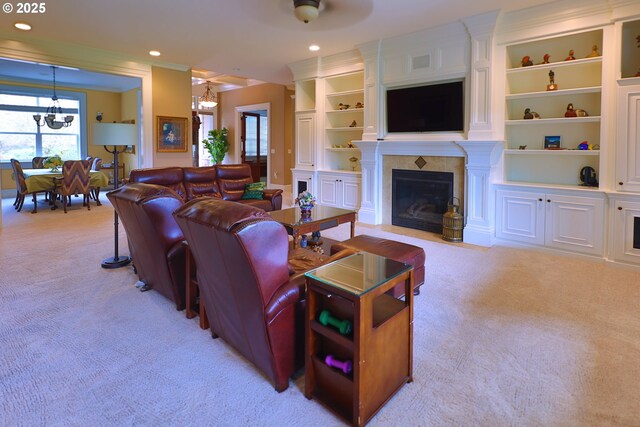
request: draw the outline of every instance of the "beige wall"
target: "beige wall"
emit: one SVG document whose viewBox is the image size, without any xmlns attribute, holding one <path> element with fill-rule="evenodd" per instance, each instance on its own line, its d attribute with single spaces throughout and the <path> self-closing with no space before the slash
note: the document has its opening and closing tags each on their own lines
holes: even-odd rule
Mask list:
<svg viewBox="0 0 640 427">
<path fill-rule="evenodd" d="M 123 92 L 121 95 L 121 121 L 128 121 L 133 120 L 133 123 L 139 123 L 139 113 L 140 109 L 138 104 L 138 100 L 140 89 L 134 89 L 127 92 Z M 128 176 L 131 170 L 138 167 L 138 157 L 139 147 L 135 147 L 132 152 L 123 153 L 119 158 L 119 162 L 125 163 L 125 176 Z"/>
<path fill-rule="evenodd" d="M 120 120 L 121 114 L 121 93 L 100 91 L 63 87 L 58 87 L 59 90 L 78 92 L 85 93 L 86 97 L 87 121 L 87 141 L 90 141 L 91 135 L 90 124 L 95 122 L 95 116 L 98 111 L 102 112 L 105 121 Z M 3 169 L 1 182 L 2 190 L 11 189 L 15 189 L 15 182 L 11 177 L 11 169 Z M 100 157 L 109 162 L 109 154 L 101 147 L 88 144 L 88 156 Z M 0 84 L 6 85 L 50 88 L 50 85 L 27 84 L 5 81 L 0 81 Z"/>
<path fill-rule="evenodd" d="M 185 72 L 157 67 L 152 67 L 152 79 L 153 83 L 152 96 L 153 123 L 154 128 L 153 135 L 154 146 L 153 167 L 178 166 L 192 166 L 191 141 L 191 70 Z M 155 144 L 158 135 L 157 116 L 165 116 L 186 118 L 187 126 L 186 132 L 187 148 L 186 152 L 164 153 L 158 153 Z"/>
<path fill-rule="evenodd" d="M 269 154 L 271 170 L 270 183 L 280 185 L 286 185 L 291 183 L 292 154 L 289 154 L 287 150 L 293 150 L 293 102 L 291 98 L 292 91 L 281 85 L 268 83 L 230 91 L 217 93 L 219 102 L 218 111 L 218 126 L 227 127 L 229 131 L 230 151 L 228 155 L 232 157 L 236 155 L 234 144 L 241 130 L 236 128 L 236 107 L 258 104 L 270 103 L 270 122 L 271 128 L 270 151 L 276 151 Z"/>
</svg>

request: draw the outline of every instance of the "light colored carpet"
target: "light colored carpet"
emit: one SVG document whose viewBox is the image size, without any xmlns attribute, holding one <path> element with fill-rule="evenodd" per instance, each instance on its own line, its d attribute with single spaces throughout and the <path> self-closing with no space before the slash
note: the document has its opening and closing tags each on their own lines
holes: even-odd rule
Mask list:
<svg viewBox="0 0 640 427">
<path fill-rule="evenodd" d="M 133 286 L 136 279 L 131 269 L 102 270 L 100 260 L 113 255 L 113 210 L 108 204 L 86 211 L 75 203 L 68 214 L 45 209 L 32 216 L 28 200 L 22 213 L 14 213 L 10 200 L 4 199 L 0 243 L 0 426 L 89 425 L 193 425 L 322 426 L 343 424 L 319 404 L 302 396 L 303 377 L 296 379 L 284 393 L 278 395 L 261 374 L 222 341 L 213 339 L 156 292 L 139 293 Z M 357 225 L 357 233 L 394 238 L 422 246 L 427 253 L 426 282 L 415 301 L 414 342 L 414 382 L 407 385 L 374 417 L 370 425 L 467 426 L 509 426 L 640 425 L 640 273 L 636 270 L 609 265 L 600 261 L 534 250 L 496 246 L 490 249 L 461 244 L 449 244 L 428 233 L 406 230 L 407 237 L 388 232 L 399 228 Z M 348 237 L 348 224 L 323 234 L 338 240 Z M 121 230 L 121 252 L 128 253 L 125 236 Z"/>
</svg>

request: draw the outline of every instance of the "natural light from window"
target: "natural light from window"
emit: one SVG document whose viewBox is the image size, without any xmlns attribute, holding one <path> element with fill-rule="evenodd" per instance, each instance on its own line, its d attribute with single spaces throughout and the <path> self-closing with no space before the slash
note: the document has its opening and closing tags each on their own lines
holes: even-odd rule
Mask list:
<svg viewBox="0 0 640 427">
<path fill-rule="evenodd" d="M 50 92 L 43 89 L 42 93 L 48 95 L 10 93 L 0 90 L 0 144 L 0 161 L 7 162 L 14 157 L 22 162 L 30 162 L 32 157 L 58 155 L 64 160 L 81 159 L 83 150 L 80 114 L 81 108 L 80 96 L 76 99 L 69 99 L 60 97 L 59 101 L 65 115 L 72 115 L 74 119 L 70 126 L 55 130 L 51 129 L 47 126 L 38 127 L 33 118 L 34 113 L 44 116 L 51 101 Z"/>
</svg>

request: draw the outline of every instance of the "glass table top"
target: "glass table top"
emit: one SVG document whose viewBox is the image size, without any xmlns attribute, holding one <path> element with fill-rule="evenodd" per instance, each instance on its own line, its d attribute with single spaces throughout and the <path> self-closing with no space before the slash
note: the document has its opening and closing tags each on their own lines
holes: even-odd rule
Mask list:
<svg viewBox="0 0 640 427">
<path fill-rule="evenodd" d="M 411 269 L 411 265 L 400 262 L 381 256 L 366 252 L 360 252 L 333 262 L 315 269 L 308 271 L 305 276 L 315 279 L 330 286 L 344 290 L 354 295 L 359 296 L 364 294 L 382 285 L 397 276 Z"/>
<path fill-rule="evenodd" d="M 342 216 L 342 215 L 355 213 L 355 211 L 320 205 L 315 205 L 311 212 L 310 218 L 302 218 L 300 208 L 296 207 L 288 208 L 269 212 L 272 218 L 282 224 L 293 226 L 298 225 L 302 223 L 316 221 L 321 221 Z"/>
</svg>

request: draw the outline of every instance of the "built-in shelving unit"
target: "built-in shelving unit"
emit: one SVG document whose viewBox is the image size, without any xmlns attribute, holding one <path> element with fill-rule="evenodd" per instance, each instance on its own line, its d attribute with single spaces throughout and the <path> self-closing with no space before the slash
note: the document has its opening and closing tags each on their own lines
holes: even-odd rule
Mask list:
<svg viewBox="0 0 640 427">
<path fill-rule="evenodd" d="M 351 141 L 362 139 L 364 119 L 364 71 L 355 72 L 326 77 L 324 81 L 325 88 L 324 117 L 324 170 L 352 171 L 355 165 L 356 170 L 360 170 L 359 162 L 350 162 L 351 157 L 361 158 L 359 150 L 351 146 Z"/>
<path fill-rule="evenodd" d="M 506 122 L 505 178 L 506 182 L 552 184 L 562 187 L 580 186 L 580 172 L 585 165 L 599 171 L 601 135 L 602 85 L 602 56 L 603 30 L 590 31 L 507 46 L 506 95 Z M 545 150 L 545 136 L 559 136 L 562 150 Z M 564 117 L 570 104 L 584 116 L 574 117 Z M 538 114 L 539 118 L 524 119 L 526 109 Z M 551 71 L 557 89 L 548 91 Z M 578 145 L 587 142 L 593 150 L 578 150 Z M 528 56 L 534 65 L 522 66 L 524 56 Z M 548 54 L 548 63 L 544 63 L 544 55 Z M 568 60 L 571 50 L 575 59 Z"/>
</svg>

